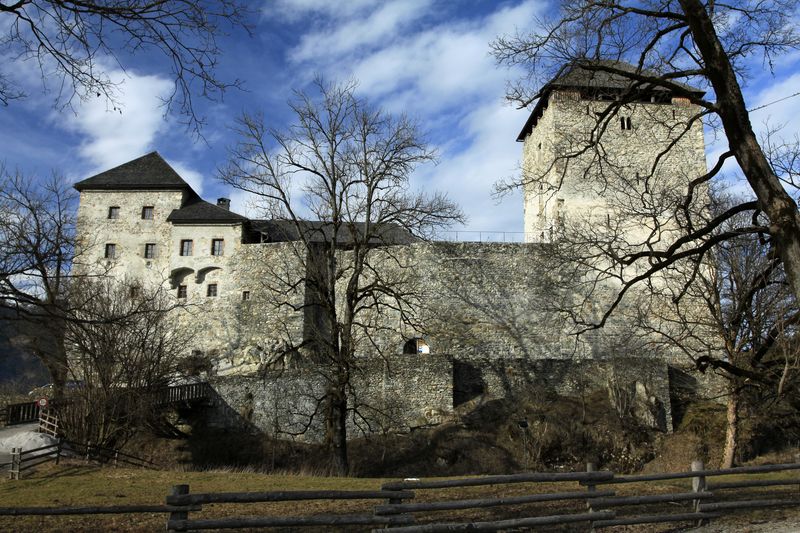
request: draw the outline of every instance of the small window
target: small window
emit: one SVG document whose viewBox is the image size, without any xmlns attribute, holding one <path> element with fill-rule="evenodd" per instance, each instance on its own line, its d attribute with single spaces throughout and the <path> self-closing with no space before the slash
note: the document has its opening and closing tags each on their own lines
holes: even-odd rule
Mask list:
<svg viewBox="0 0 800 533">
<path fill-rule="evenodd" d="M 250 291 L 243 291 L 242 294 L 242 300 L 245 301 L 249 301 L 250 299 Z"/>
<path fill-rule="evenodd" d="M 224 249 L 224 239 L 212 239 L 211 252 L 211 256 L 222 256 Z"/>
<path fill-rule="evenodd" d="M 193 240 L 181 240 L 180 245 L 180 256 L 192 256 L 193 248 Z"/>
<path fill-rule="evenodd" d="M 210 297 L 216 297 L 218 292 L 217 289 L 217 284 L 208 284 L 207 289 L 207 296 Z"/>
<path fill-rule="evenodd" d="M 108 259 L 115 259 L 117 255 L 116 254 L 116 244 L 111 243 L 107 243 L 105 246 L 105 255 L 104 257 Z"/>
<path fill-rule="evenodd" d="M 177 293 L 177 297 L 183 299 L 187 298 L 187 286 L 185 285 L 179 285 L 178 288 Z"/>
<path fill-rule="evenodd" d="M 631 118 L 629 117 L 620 117 L 621 127 L 622 130 L 631 130 L 632 128 Z"/>
<path fill-rule="evenodd" d="M 154 243 L 146 243 L 145 246 L 144 253 L 144 257 L 147 259 L 151 259 L 155 258 L 156 252 L 156 244 Z"/>
<path fill-rule="evenodd" d="M 152 220 L 154 217 L 154 207 L 152 206 L 144 206 L 142 209 L 142 219 L 148 220 Z"/>
<path fill-rule="evenodd" d="M 108 210 L 108 219 L 118 219 L 119 217 L 119 212 L 120 208 L 117 206 L 110 206 Z"/>
<path fill-rule="evenodd" d="M 403 354 L 430 354 L 430 348 L 426 341 L 422 338 L 413 338 L 408 340 L 405 344 L 403 348 Z"/>
</svg>

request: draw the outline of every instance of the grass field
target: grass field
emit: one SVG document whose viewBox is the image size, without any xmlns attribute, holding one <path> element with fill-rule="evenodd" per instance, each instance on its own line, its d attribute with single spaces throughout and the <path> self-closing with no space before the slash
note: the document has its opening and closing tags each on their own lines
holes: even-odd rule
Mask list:
<svg viewBox="0 0 800 533">
<path fill-rule="evenodd" d="M 45 465 L 25 480 L 0 480 L 0 507 L 86 506 L 90 505 L 161 504 L 172 485 L 189 483 L 191 492 L 233 492 L 287 490 L 377 490 L 384 480 L 367 478 L 339 478 L 287 475 L 274 475 L 237 471 L 184 472 L 102 468 L 77 465 Z M 0 517 L 0 531 L 164 531 L 166 516 L 162 514 L 35 517 Z M 205 505 L 202 512 L 191 514 L 195 518 L 268 515 L 291 516 L 316 514 L 369 512 L 377 502 L 373 501 L 315 501 L 234 505 Z M 445 511 L 418 517 L 420 521 L 443 520 L 486 520 L 520 517 L 525 510 L 532 516 L 585 511 L 585 503 L 577 501 L 464 511 Z M 539 483 L 424 491 L 417 491 L 415 501 L 519 495 L 528 493 L 573 490 L 582 490 L 577 483 Z M 798 509 L 772 509 L 740 514 L 721 523 L 735 525 L 800 517 Z M 670 482 L 649 483 L 645 486 L 630 484 L 611 487 L 621 495 L 639 493 L 662 493 L 687 490 L 690 484 L 689 479 Z M 630 527 L 621 531 L 675 531 L 680 524 Z M 769 477 L 792 477 L 791 471 Z M 586 524 L 573 528 L 577 531 L 586 531 Z M 789 492 L 797 496 L 799 489 L 795 486 Z"/>
</svg>

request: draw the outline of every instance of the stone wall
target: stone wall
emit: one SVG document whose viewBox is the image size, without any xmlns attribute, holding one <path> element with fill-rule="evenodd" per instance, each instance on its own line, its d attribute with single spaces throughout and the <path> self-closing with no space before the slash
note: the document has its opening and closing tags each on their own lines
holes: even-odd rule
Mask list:
<svg viewBox="0 0 800 533">
<path fill-rule="evenodd" d="M 439 423 L 452 414 L 452 361 L 446 357 L 419 357 L 414 354 L 383 359 L 362 360 L 356 363 L 349 406 L 356 411 L 349 418 L 348 434 L 351 438 L 390 431 L 408 431 L 413 428 Z M 326 377 L 316 368 L 302 367 L 268 371 L 258 376 L 231 375 L 212 379 L 211 383 L 219 397 L 208 421 L 211 426 L 249 428 L 275 436 L 315 442 L 322 440 L 324 424 L 322 411 L 316 400 L 322 397 Z"/>
</svg>

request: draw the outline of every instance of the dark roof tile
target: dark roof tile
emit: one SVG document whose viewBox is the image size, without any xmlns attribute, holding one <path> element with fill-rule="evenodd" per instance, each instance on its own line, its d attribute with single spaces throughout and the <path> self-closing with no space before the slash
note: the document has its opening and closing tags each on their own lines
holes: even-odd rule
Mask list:
<svg viewBox="0 0 800 533">
<path fill-rule="evenodd" d="M 333 228 L 330 223 L 321 221 L 300 221 L 296 222 L 289 220 L 252 220 L 251 225 L 252 229 L 266 235 L 270 242 L 300 241 L 300 232 L 304 231 L 307 241 L 316 243 L 329 242 L 333 234 Z M 402 227 L 395 224 L 383 224 L 377 227 L 373 226 L 370 242 L 374 244 L 408 244 L 418 240 L 414 235 Z M 356 223 L 351 226 L 347 225 L 340 227 L 337 241 L 344 246 L 353 242 L 353 231 L 364 232 L 364 223 Z"/>
<path fill-rule="evenodd" d="M 635 83 L 631 78 L 619 73 L 602 70 L 596 70 L 578 64 L 566 67 L 562 72 L 542 88 L 539 99 L 516 140 L 522 142 L 534 127 L 546 104 L 553 89 L 586 89 L 607 90 L 611 92 L 622 92 L 632 87 Z M 639 72 L 636 67 L 626 62 L 611 60 L 598 60 L 590 62 L 600 68 L 609 68 L 634 74 L 639 73 L 646 76 L 657 77 L 657 73 L 646 71 Z M 668 96 L 671 91 L 666 87 L 648 84 L 642 84 L 636 87 L 637 91 L 646 94 L 662 94 Z M 702 96 L 705 92 L 688 85 L 672 80 L 672 83 L 691 93 Z"/>
<path fill-rule="evenodd" d="M 165 160 L 156 151 L 143 156 L 78 182 L 73 187 L 79 191 L 88 190 L 145 190 L 156 189 L 179 190 L 187 189 L 193 192 L 191 188 Z"/>
<path fill-rule="evenodd" d="M 179 209 L 174 209 L 167 218 L 168 221 L 178 224 L 183 223 L 243 223 L 250 219 L 226 209 L 210 203 L 203 200 L 198 197 L 191 199 Z"/>
</svg>

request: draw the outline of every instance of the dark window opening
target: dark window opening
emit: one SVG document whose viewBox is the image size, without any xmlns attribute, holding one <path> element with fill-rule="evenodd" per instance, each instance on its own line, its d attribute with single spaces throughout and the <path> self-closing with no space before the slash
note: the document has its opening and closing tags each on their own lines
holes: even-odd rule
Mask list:
<svg viewBox="0 0 800 533">
<path fill-rule="evenodd" d="M 180 245 L 180 256 L 191 256 L 193 251 L 193 240 L 181 240 Z"/>
<path fill-rule="evenodd" d="M 245 301 L 249 301 L 250 299 L 250 291 L 243 291 L 242 294 L 242 300 Z"/>
<path fill-rule="evenodd" d="M 141 218 L 147 220 L 152 220 L 154 217 L 154 207 L 152 206 L 144 206 L 142 209 L 142 213 Z"/>
<path fill-rule="evenodd" d="M 185 285 L 179 285 L 177 291 L 177 297 L 183 299 L 187 298 L 187 286 Z"/>
<path fill-rule="evenodd" d="M 621 129 L 624 130 L 631 130 L 632 128 L 631 118 L 629 117 L 620 117 L 621 125 Z"/>
<path fill-rule="evenodd" d="M 147 259 L 151 259 L 155 258 L 156 244 L 154 243 L 146 243 L 145 246 L 144 253 L 144 257 Z"/>
<path fill-rule="evenodd" d="M 108 219 L 118 219 L 119 217 L 120 208 L 117 206 L 110 206 L 108 212 Z"/>
<path fill-rule="evenodd" d="M 116 253 L 116 244 L 111 243 L 107 243 L 105 246 L 105 255 L 104 257 L 108 259 L 115 259 L 117 254 Z"/>
<path fill-rule="evenodd" d="M 224 249 L 224 239 L 212 239 L 211 252 L 211 256 L 222 256 Z"/>
<path fill-rule="evenodd" d="M 207 297 L 216 297 L 218 293 L 217 286 L 217 284 L 208 284 L 207 289 Z"/>
<path fill-rule="evenodd" d="M 131 286 L 129 289 L 129 294 L 131 298 L 135 298 L 139 296 L 140 292 L 140 290 L 138 286 Z"/>
<path fill-rule="evenodd" d="M 426 354 L 430 353 L 430 347 L 423 338 L 412 338 L 407 341 L 404 345 L 403 350 L 403 354 Z"/>
</svg>

